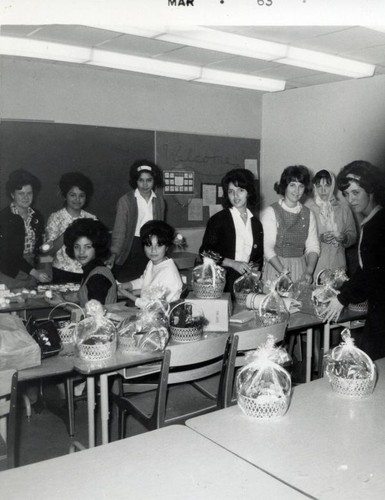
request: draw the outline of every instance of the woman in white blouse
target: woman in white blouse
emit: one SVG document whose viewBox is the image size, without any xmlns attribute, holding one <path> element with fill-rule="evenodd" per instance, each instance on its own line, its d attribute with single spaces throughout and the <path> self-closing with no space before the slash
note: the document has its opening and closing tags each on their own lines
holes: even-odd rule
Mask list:
<svg viewBox="0 0 385 500">
<path fill-rule="evenodd" d="M 304 194 L 309 189 L 310 177 L 308 169 L 302 165 L 288 166 L 282 173 L 280 181 L 275 183 L 274 190 L 282 197 L 279 201 L 266 208 L 261 217 L 264 233 L 264 254 L 265 258 L 264 277 L 265 282 L 276 279 L 281 273 L 288 273 L 293 281 L 304 281 L 310 284 L 313 280 L 313 275 L 320 252 L 320 247 L 317 232 L 316 218 L 310 209 L 302 205 L 300 201 Z"/>
</svg>

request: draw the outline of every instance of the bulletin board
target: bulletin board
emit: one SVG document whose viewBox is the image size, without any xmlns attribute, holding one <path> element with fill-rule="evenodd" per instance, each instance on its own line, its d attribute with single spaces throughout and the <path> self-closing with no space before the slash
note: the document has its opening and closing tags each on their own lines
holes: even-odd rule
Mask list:
<svg viewBox="0 0 385 500">
<path fill-rule="evenodd" d="M 165 171 L 175 171 L 192 172 L 194 176 L 194 191 L 187 193 L 164 193 L 167 205 L 167 220 L 171 225 L 179 227 L 194 227 L 205 226 L 209 218 L 211 209 L 209 205 L 204 205 L 205 201 L 210 204 L 215 200 L 215 204 L 220 205 L 223 199 L 221 187 L 221 179 L 227 171 L 236 168 L 243 168 L 249 164 L 251 159 L 253 164 L 258 166 L 256 176 L 259 180 L 260 141 L 255 139 L 248 139 L 218 136 L 162 132 L 156 132 L 156 163 Z M 191 212 L 194 217 L 199 216 L 199 212 L 203 213 L 200 220 L 191 220 Z"/>
</svg>

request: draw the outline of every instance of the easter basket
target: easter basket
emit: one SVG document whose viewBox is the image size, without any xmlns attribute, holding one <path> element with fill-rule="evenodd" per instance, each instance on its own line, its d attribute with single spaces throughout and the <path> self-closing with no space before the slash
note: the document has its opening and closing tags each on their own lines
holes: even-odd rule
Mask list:
<svg viewBox="0 0 385 500">
<path fill-rule="evenodd" d="M 354 312 L 365 313 L 368 311 L 368 302 L 366 301 L 363 302 L 354 304 L 350 304 L 348 305 L 348 309 Z"/>
<path fill-rule="evenodd" d="M 192 288 L 196 297 L 202 299 L 216 299 L 221 298 L 225 287 L 226 277 L 226 270 L 216 263 L 221 257 L 212 252 L 202 252 L 203 264 L 195 267 L 192 272 Z"/>
<path fill-rule="evenodd" d="M 370 396 L 374 389 L 376 381 L 376 368 L 373 362 L 368 355 L 354 345 L 354 341 L 351 337 L 349 329 L 345 328 L 341 334 L 343 341 L 340 345 L 331 350 L 326 354 L 324 362 L 324 371 L 328 378 L 334 392 L 344 397 L 352 399 L 361 399 Z"/>
<path fill-rule="evenodd" d="M 168 324 L 168 317 L 169 305 L 166 301 L 157 300 L 150 303 L 136 315 L 124 319 L 118 326 L 117 335 L 118 333 L 118 350 L 125 352 L 129 351 L 142 352 L 146 352 L 163 351 L 165 348 L 169 339 Z"/>
<path fill-rule="evenodd" d="M 71 344 L 75 342 L 77 323 L 70 320 L 58 320 L 57 323 L 58 333 L 62 344 Z M 64 303 L 57 304 L 50 312 L 48 316 L 48 321 L 52 321 L 52 315 L 55 310 L 60 307 L 67 306 L 67 305 L 76 307 L 80 310 L 83 316 L 86 316 L 83 310 L 78 304 L 71 302 L 62 302 Z"/>
<path fill-rule="evenodd" d="M 238 404 L 244 414 L 255 419 L 270 419 L 282 416 L 285 414 L 289 406 L 291 394 L 291 378 L 289 373 L 281 365 L 290 361 L 290 357 L 284 349 L 275 346 L 275 340 L 273 336 L 269 335 L 265 344 L 261 345 L 257 350 L 246 355 L 246 365 L 241 368 L 237 375 L 236 382 Z"/>
<path fill-rule="evenodd" d="M 102 305 L 96 300 L 92 300 L 86 303 L 85 308 L 86 317 L 77 324 L 76 335 L 76 346 L 79 357 L 84 360 L 89 361 L 98 361 L 107 359 L 115 353 L 117 345 L 117 337 L 116 328 L 113 322 L 104 316 L 104 310 Z"/>
<path fill-rule="evenodd" d="M 171 339 L 176 342 L 193 342 L 201 339 L 203 332 L 203 327 L 206 322 L 203 312 L 200 307 L 193 303 L 187 301 L 183 301 L 176 304 L 171 310 L 169 316 L 169 324 Z"/>
<path fill-rule="evenodd" d="M 249 294 L 254 293 L 261 293 L 263 290 L 263 284 L 261 280 L 261 272 L 257 270 L 252 268 L 250 272 L 246 273 L 238 278 L 234 283 L 233 288 L 235 299 L 237 303 L 242 306 L 246 306 L 246 299 Z"/>
</svg>

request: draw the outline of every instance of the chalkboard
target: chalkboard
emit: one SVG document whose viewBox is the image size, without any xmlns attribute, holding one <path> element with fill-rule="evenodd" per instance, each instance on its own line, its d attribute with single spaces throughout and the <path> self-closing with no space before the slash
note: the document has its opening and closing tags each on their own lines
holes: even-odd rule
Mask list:
<svg viewBox="0 0 385 500">
<path fill-rule="evenodd" d="M 145 158 L 154 161 L 154 131 L 38 122 L 1 121 L 0 126 L 0 177 L 1 209 L 10 202 L 5 195 L 5 184 L 10 172 L 18 168 L 26 169 L 37 176 L 42 184 L 42 188 L 34 205 L 42 212 L 46 219 L 50 214 L 63 206 L 63 199 L 58 187 L 59 179 L 64 172 L 79 171 L 90 177 L 94 185 L 94 193 L 86 209 L 99 217 L 111 229 L 113 225 L 117 200 L 127 191 L 129 167 L 135 160 Z"/>
<path fill-rule="evenodd" d="M 248 139 L 229 137 L 178 133 L 156 132 L 156 161 L 163 170 L 190 170 L 194 172 L 194 195 L 165 195 L 168 210 L 167 220 L 171 225 L 181 227 L 190 227 L 205 226 L 209 217 L 209 210 L 207 206 L 203 207 L 203 221 L 191 221 L 188 217 L 188 207 L 194 198 L 201 198 L 202 184 L 213 184 L 220 185 L 221 179 L 227 171 L 236 168 L 244 168 L 246 159 L 257 160 L 259 166 L 260 148 L 260 141 L 255 139 Z"/>
<path fill-rule="evenodd" d="M 221 179 L 228 170 L 245 167 L 245 159 L 255 159 L 259 161 L 260 140 L 225 137 L 93 126 L 61 124 L 51 122 L 17 121 L 0 121 L 0 209 L 10 202 L 5 195 L 5 184 L 10 172 L 19 168 L 29 170 L 41 180 L 42 188 L 35 202 L 34 206 L 42 212 L 46 219 L 50 214 L 63 206 L 63 199 L 58 187 L 59 179 L 63 173 L 71 171 L 81 171 L 94 182 L 94 193 L 86 209 L 96 215 L 112 230 L 117 200 L 127 191 L 129 166 L 137 159 L 145 158 L 155 161 L 162 170 L 180 170 L 194 172 L 194 194 L 165 196 L 167 207 L 167 221 L 175 227 L 194 227 L 205 226 L 209 216 L 208 207 L 203 207 L 203 219 L 194 221 L 188 219 L 188 208 L 193 198 L 202 198 L 202 184 L 220 184 Z"/>
</svg>

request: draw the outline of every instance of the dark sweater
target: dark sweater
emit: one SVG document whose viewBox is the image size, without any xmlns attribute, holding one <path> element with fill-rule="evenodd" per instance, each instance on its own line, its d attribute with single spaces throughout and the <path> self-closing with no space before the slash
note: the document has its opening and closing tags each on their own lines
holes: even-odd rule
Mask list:
<svg viewBox="0 0 385 500">
<path fill-rule="evenodd" d="M 0 271 L 8 276 L 15 278 L 20 270 L 29 274 L 33 266 L 26 261 L 23 257 L 24 250 L 25 232 L 24 222 L 21 216 L 13 214 L 9 206 L 0 212 Z M 35 210 L 31 222 L 31 226 L 35 233 L 36 238 L 35 253 L 42 242 L 42 238 L 44 231 L 44 222 L 41 214 Z"/>
</svg>

